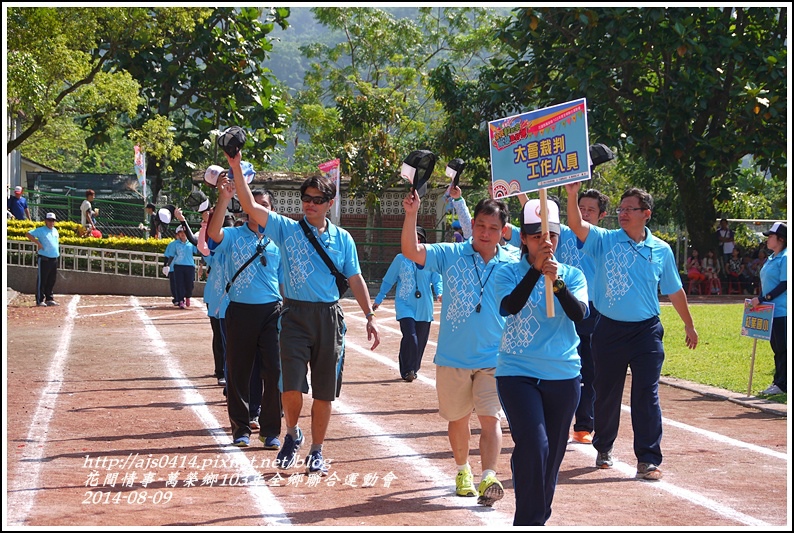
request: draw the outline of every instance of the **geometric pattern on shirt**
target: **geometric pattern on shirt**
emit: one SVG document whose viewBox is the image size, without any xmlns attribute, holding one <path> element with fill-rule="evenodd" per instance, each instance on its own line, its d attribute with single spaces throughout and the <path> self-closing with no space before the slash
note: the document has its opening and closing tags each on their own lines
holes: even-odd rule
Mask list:
<svg viewBox="0 0 794 533">
<path fill-rule="evenodd" d="M 632 288 L 634 284 L 632 279 L 629 275 L 629 271 L 631 267 L 637 259 L 637 252 L 629 248 L 624 248 L 621 243 L 616 243 L 610 251 L 605 255 L 606 280 L 607 278 L 606 297 L 610 308 L 616 305 L 621 298 Z"/>
<path fill-rule="evenodd" d="M 460 256 L 454 265 L 450 266 L 444 274 L 445 283 L 449 279 L 448 291 L 450 295 L 450 304 L 447 309 L 446 319 L 450 325 L 453 332 L 461 326 L 475 310 L 480 298 L 480 283 L 473 263 L 466 260 L 468 256 Z M 484 263 L 478 253 L 473 256 L 484 268 Z"/>
<path fill-rule="evenodd" d="M 501 343 L 500 350 L 509 353 L 516 353 L 528 347 L 536 334 L 540 329 L 540 324 L 535 314 L 541 312 L 539 305 L 545 298 L 545 277 L 541 277 L 535 286 L 540 290 L 533 290 L 526 304 L 518 314 L 508 317 L 503 334 Z"/>
<path fill-rule="evenodd" d="M 235 272 L 253 256 L 257 249 L 258 239 L 252 235 L 246 236 L 242 234 L 238 234 L 232 243 L 231 252 L 232 264 Z M 256 274 L 255 261 L 240 272 L 233 285 L 239 290 L 245 289 L 249 288 Z"/>
<path fill-rule="evenodd" d="M 406 258 L 403 258 L 403 262 L 401 263 L 398 277 L 400 282 L 398 288 L 397 298 L 405 300 L 414 295 L 417 290 L 412 288 L 416 285 L 415 278 L 416 267 L 414 262 Z"/>
<path fill-rule="evenodd" d="M 575 239 L 566 239 L 562 246 L 557 248 L 557 254 L 559 258 L 559 262 L 580 268 L 582 268 L 582 258 L 584 254 L 582 252 L 575 244 Z"/>
<path fill-rule="evenodd" d="M 316 269 L 310 259 L 312 253 L 315 253 L 315 249 L 305 237 L 304 233 L 295 233 L 285 239 L 283 253 L 286 253 L 290 260 L 290 264 L 289 281 L 291 286 L 295 291 L 299 291 Z"/>
</svg>

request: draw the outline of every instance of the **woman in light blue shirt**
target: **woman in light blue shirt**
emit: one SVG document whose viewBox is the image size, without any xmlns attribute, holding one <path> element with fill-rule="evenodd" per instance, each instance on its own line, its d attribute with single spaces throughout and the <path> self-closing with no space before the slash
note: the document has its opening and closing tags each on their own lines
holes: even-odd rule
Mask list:
<svg viewBox="0 0 794 533">
<path fill-rule="evenodd" d="M 495 289 L 501 315 L 507 317 L 497 358 L 496 375 L 498 393 L 515 445 L 511 460 L 516 506 L 513 525 L 544 525 L 549 518 L 559 470 L 566 450 L 570 425 L 580 397 L 580 359 L 577 349 L 579 338 L 574 325 L 588 315 L 587 286 L 583 272 L 577 268 L 556 262 L 553 255 L 558 242 L 560 229 L 559 210 L 554 202 L 549 201 L 549 233 L 541 233 L 540 200 L 533 199 L 524 204 L 521 233 L 523 254 L 520 262 L 505 265 L 495 272 Z M 549 278 L 555 279 L 553 317 L 548 317 L 546 300 L 547 282 Z"/>
<path fill-rule="evenodd" d="M 760 393 L 763 395 L 783 394 L 787 392 L 787 358 L 788 354 L 787 339 L 787 225 L 781 222 L 776 222 L 764 235 L 768 237 L 767 246 L 773 252 L 767 259 L 760 272 L 761 288 L 759 296 L 754 298 L 751 302 L 753 306 L 769 302 L 774 304 L 773 318 L 770 342 L 774 355 L 775 369 L 772 385 Z"/>
<path fill-rule="evenodd" d="M 443 290 L 442 276 L 437 272 L 432 272 L 421 269 L 402 254 L 398 254 L 391 264 L 382 281 L 380 291 L 373 301 L 373 311 L 377 309 L 395 284 L 395 306 L 396 318 L 400 324 L 402 336 L 398 360 L 400 375 L 405 381 L 410 382 L 416 379 L 422 360 L 425 348 L 429 337 L 430 327 L 433 320 L 433 301 L 440 301 Z M 426 243 L 426 232 L 421 226 L 417 226 L 417 238 L 419 243 Z"/>
</svg>

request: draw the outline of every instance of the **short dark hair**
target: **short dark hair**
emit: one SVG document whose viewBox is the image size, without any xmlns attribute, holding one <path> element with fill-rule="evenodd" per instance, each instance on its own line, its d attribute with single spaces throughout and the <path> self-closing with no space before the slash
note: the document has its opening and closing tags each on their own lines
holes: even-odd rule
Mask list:
<svg viewBox="0 0 794 533">
<path fill-rule="evenodd" d="M 336 197 L 337 191 L 336 185 L 334 181 L 327 177 L 318 174 L 309 177 L 305 179 L 300 188 L 301 197 L 305 194 L 306 189 L 310 187 L 317 188 L 323 195 L 325 197 L 330 200 Z"/>
<path fill-rule="evenodd" d="M 653 199 L 651 195 L 645 190 L 633 187 L 626 190 L 621 197 L 621 201 L 628 197 L 635 197 L 639 200 L 640 206 L 644 209 L 653 210 Z"/>
<path fill-rule="evenodd" d="M 578 197 L 578 202 L 583 198 L 592 198 L 597 200 L 599 208 L 599 214 L 607 211 L 608 207 L 609 200 L 607 196 L 596 189 L 592 188 L 580 193 Z"/>
<path fill-rule="evenodd" d="M 257 188 L 252 191 L 252 196 L 255 198 L 262 195 L 267 196 L 268 201 L 272 207 L 274 204 L 274 198 L 273 194 L 270 190 L 262 188 Z"/>
<path fill-rule="evenodd" d="M 500 200 L 485 198 L 478 202 L 474 209 L 473 219 L 476 219 L 480 214 L 485 215 L 498 215 L 501 222 L 502 228 L 506 225 L 509 218 L 509 209 L 506 203 Z"/>
<path fill-rule="evenodd" d="M 152 203 L 147 203 L 146 206 L 147 209 L 150 209 L 155 210 L 156 208 L 154 204 Z"/>
<path fill-rule="evenodd" d="M 95 195 L 95 191 L 92 189 L 87 189 L 85 194 L 86 198 L 90 196 Z"/>
</svg>

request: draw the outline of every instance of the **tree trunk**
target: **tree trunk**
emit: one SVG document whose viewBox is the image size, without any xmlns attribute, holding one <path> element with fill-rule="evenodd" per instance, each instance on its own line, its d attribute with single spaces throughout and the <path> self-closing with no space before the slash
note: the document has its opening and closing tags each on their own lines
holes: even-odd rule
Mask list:
<svg viewBox="0 0 794 533">
<path fill-rule="evenodd" d="M 678 187 L 680 199 L 684 214 L 686 227 L 689 238 L 689 244 L 698 250 L 701 257 L 705 257 L 708 250 L 712 249 L 717 253 L 717 242 L 715 230 L 716 214 L 711 186 L 712 179 L 704 175 L 705 171 L 696 168 L 695 175 L 675 175 L 674 180 Z M 680 259 L 681 264 L 685 260 L 686 254 Z M 680 172 L 687 172 L 683 167 Z"/>
</svg>

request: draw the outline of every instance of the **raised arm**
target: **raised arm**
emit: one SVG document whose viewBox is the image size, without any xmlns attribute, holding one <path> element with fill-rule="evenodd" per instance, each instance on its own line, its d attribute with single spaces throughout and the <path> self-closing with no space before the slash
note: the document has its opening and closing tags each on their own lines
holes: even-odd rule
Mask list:
<svg viewBox="0 0 794 533">
<path fill-rule="evenodd" d="M 585 242 L 590 230 L 590 224 L 584 220 L 582 218 L 578 203 L 578 194 L 581 183 L 577 182 L 564 184 L 567 194 L 567 224 L 581 242 Z"/>
<path fill-rule="evenodd" d="M 250 188 L 243 175 L 241 167 L 241 156 L 242 152 L 238 152 L 233 158 L 225 154 L 231 168 L 238 199 L 244 211 L 248 214 L 249 218 L 256 222 L 259 226 L 266 227 L 270 210 L 255 202 Z"/>
<path fill-rule="evenodd" d="M 472 218 L 465 200 L 462 196 L 462 190 L 456 186 L 454 187 L 450 187 L 450 196 L 453 200 L 452 204 L 461 226 L 461 230 L 464 238 L 467 239 L 472 236 Z"/>
<path fill-rule="evenodd" d="M 416 234 L 416 223 L 418 212 L 420 205 L 420 199 L 418 193 L 413 189 L 403 201 L 403 205 L 406 213 L 404 220 L 401 236 L 401 251 L 405 257 L 423 267 L 426 259 L 426 254 L 425 245 L 418 242 Z"/>
<path fill-rule="evenodd" d="M 222 242 L 224 236 L 223 229 L 223 224 L 228 205 L 235 192 L 235 184 L 226 176 L 222 176 L 218 181 L 217 186 L 219 194 L 217 203 L 215 207 L 214 212 L 207 226 L 207 236 L 217 243 Z"/>
<path fill-rule="evenodd" d="M 176 208 L 174 213 L 176 218 L 181 222 L 186 231 L 186 235 L 187 241 L 196 246 L 198 242 L 194 234 L 187 223 L 181 208 Z"/>
</svg>

